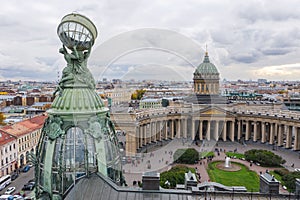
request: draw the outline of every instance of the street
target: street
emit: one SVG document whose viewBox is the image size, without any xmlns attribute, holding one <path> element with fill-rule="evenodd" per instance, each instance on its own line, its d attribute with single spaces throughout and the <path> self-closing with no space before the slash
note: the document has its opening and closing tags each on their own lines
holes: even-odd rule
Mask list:
<svg viewBox="0 0 300 200">
<path fill-rule="evenodd" d="M 16 187 L 16 189 L 14 193 L 12 194 L 16 194 L 20 192 L 24 185 L 25 184 L 30 180 L 34 179 L 34 167 L 31 167 L 29 171 L 25 173 L 21 172 L 20 173 L 18 177 L 14 180 L 12 181 L 10 185 L 9 185 L 1 191 L 0 192 L 1 195 L 4 194 L 8 187 Z M 28 196 L 32 192 L 34 192 L 34 190 L 32 191 L 25 191 L 25 195 Z"/>
</svg>

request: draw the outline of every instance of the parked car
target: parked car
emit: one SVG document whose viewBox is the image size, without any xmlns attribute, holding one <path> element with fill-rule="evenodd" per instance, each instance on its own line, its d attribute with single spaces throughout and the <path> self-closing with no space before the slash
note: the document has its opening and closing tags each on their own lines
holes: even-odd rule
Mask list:
<svg viewBox="0 0 300 200">
<path fill-rule="evenodd" d="M 22 189 L 23 190 L 33 190 L 35 186 L 35 183 L 28 183 L 24 185 Z"/>
<path fill-rule="evenodd" d="M 30 170 L 30 166 L 28 165 L 26 165 L 23 169 L 22 171 L 24 172 L 28 172 Z"/>
<path fill-rule="evenodd" d="M 16 189 L 15 187 L 10 187 L 6 190 L 5 194 L 8 194 L 9 195 L 13 193 Z"/>
<path fill-rule="evenodd" d="M 11 179 L 12 181 L 16 179 L 19 175 L 19 174 L 15 172 L 16 173 L 11 174 Z"/>
<path fill-rule="evenodd" d="M 14 197 L 11 195 L 0 195 L 0 200 L 14 200 Z"/>
<path fill-rule="evenodd" d="M 35 186 L 35 180 L 33 179 L 31 180 L 29 180 L 27 184 L 31 184 L 31 185 Z"/>
<path fill-rule="evenodd" d="M 24 198 L 20 195 L 14 195 L 13 198 L 13 200 L 24 200 Z"/>
</svg>

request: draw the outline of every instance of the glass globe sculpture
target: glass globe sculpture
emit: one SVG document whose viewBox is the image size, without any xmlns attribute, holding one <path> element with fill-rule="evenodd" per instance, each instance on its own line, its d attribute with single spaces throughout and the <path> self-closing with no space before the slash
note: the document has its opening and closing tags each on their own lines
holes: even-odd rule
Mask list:
<svg viewBox="0 0 300 200">
<path fill-rule="evenodd" d="M 57 33 L 61 41 L 68 49 L 73 50 L 75 46 L 77 51 L 83 51 L 88 49 L 92 47 L 97 36 L 97 30 L 95 26 L 92 22 L 91 20 L 84 16 L 76 13 L 72 13 L 63 17 L 57 29 Z"/>
</svg>

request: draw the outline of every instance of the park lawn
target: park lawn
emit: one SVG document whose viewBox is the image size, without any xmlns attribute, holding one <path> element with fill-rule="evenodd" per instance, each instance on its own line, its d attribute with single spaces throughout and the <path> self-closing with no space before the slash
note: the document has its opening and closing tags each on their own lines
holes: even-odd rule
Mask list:
<svg viewBox="0 0 300 200">
<path fill-rule="evenodd" d="M 273 171 L 270 171 L 270 174 L 274 176 L 276 180 L 277 180 L 281 183 L 283 183 L 282 180 L 282 176 Z"/>
<path fill-rule="evenodd" d="M 258 192 L 259 190 L 259 177 L 256 173 L 256 172 L 250 170 L 245 166 L 239 163 L 233 162 L 232 163 L 236 164 L 240 166 L 241 166 L 241 170 L 235 172 L 231 172 L 218 169 L 216 166 L 220 161 L 214 161 L 216 162 L 209 163 L 209 166 L 207 171 L 211 181 L 220 183 L 227 186 L 245 186 L 249 192 Z"/>
<path fill-rule="evenodd" d="M 244 158 L 245 158 L 245 155 L 240 153 L 226 152 L 226 156 L 230 157 L 234 157 L 234 156 L 239 159 Z"/>
</svg>

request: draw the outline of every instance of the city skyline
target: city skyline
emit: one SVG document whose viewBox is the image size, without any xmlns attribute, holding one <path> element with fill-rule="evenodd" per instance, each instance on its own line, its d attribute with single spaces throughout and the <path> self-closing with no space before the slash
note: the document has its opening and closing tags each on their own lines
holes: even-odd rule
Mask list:
<svg viewBox="0 0 300 200">
<path fill-rule="evenodd" d="M 94 76 L 99 81 L 101 77 L 116 78 L 138 77 L 142 79 L 167 79 L 166 73 L 175 80 L 192 80 L 193 67 L 199 65 L 203 60 L 206 43 L 210 58 L 221 74 L 221 79 L 236 80 L 240 79 L 245 80 L 263 78 L 270 80 L 297 80 L 299 76 L 300 60 L 299 56 L 300 51 L 299 30 L 298 26 L 300 19 L 297 1 L 291 1 L 287 4 L 281 1 L 270 2 L 262 1 L 251 1 L 241 3 L 237 1 L 220 2 L 190 1 L 184 3 L 180 1 L 167 1 L 163 2 L 155 1 L 150 3 L 142 1 L 138 3 L 132 1 L 124 2 L 100 2 L 90 0 L 83 4 L 74 2 L 64 3 L 53 1 L 51 3 L 23 2 L 12 1 L 3 3 L 1 9 L 1 21 L 2 35 L 0 45 L 0 80 L 44 80 L 53 81 L 57 80 L 57 72 L 61 72 L 65 64 L 62 56 L 57 52 L 61 46 L 56 34 L 56 29 L 61 19 L 66 13 L 77 12 L 86 15 L 94 21 L 99 30 L 99 34 L 90 63 L 90 68 Z M 182 43 L 177 43 L 178 56 L 171 53 L 151 50 L 136 52 L 126 55 L 115 62 L 103 73 L 93 60 L 105 51 L 115 53 L 113 49 L 126 47 L 134 43 L 151 43 L 147 37 L 135 37 L 130 41 L 118 43 L 114 40 L 120 36 L 135 36 L 126 33 L 133 32 L 141 33 L 139 31 L 150 27 L 161 33 L 174 33 L 179 37 L 189 39 L 192 44 Z M 160 47 L 166 37 L 159 39 L 155 38 L 155 47 Z M 193 65 L 188 67 L 178 55 L 185 58 Z M 174 76 L 169 75 L 172 70 Z M 179 41 L 173 40 L 173 44 Z M 111 61 L 107 60 L 106 65 Z"/>
</svg>

